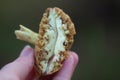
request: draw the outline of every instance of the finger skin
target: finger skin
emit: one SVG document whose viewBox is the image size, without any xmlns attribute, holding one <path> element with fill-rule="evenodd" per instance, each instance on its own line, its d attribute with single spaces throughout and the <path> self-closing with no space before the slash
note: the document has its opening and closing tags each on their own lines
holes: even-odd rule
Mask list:
<svg viewBox="0 0 120 80">
<path fill-rule="evenodd" d="M 19 57 L 14 61 L 6 65 L 0 70 L 0 74 L 3 75 L 2 78 L 3 80 L 25 80 L 26 78 L 29 74 L 33 68 L 34 62 L 34 51 L 31 47 L 27 46 L 22 50 L 22 51 Z M 1 76 L 0 75 L 0 80 L 1 80 Z M 12 76 L 12 79 L 11 78 Z"/>
</svg>

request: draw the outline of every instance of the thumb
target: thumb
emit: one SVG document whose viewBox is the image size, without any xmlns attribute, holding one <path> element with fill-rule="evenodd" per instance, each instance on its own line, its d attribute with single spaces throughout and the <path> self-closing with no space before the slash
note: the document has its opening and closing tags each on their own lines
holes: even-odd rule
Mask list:
<svg viewBox="0 0 120 80">
<path fill-rule="evenodd" d="M 18 79 L 22 80 L 26 79 L 26 78 L 29 74 L 33 68 L 34 62 L 34 58 L 33 53 L 34 55 L 34 51 L 30 46 L 26 46 L 22 51 L 19 57 L 14 61 L 8 64 L 0 70 L 2 71 L 2 72 L 6 74 L 6 73 L 14 76 L 18 77 Z"/>
<path fill-rule="evenodd" d="M 58 73 L 53 79 L 54 80 L 71 80 L 71 78 L 76 67 L 78 63 L 78 55 L 76 53 L 72 52 L 70 52 L 70 56 L 68 58 L 64 63 L 62 68 Z"/>
</svg>

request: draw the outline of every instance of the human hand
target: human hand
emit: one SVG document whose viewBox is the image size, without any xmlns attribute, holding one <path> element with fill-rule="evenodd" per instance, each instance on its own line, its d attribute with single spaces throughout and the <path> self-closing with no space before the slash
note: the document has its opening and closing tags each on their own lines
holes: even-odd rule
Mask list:
<svg viewBox="0 0 120 80">
<path fill-rule="evenodd" d="M 22 50 L 22 51 L 19 57 L 14 61 L 4 66 L 0 71 L 0 80 L 35 80 L 34 69 L 33 70 L 34 62 L 34 51 L 31 47 L 27 46 Z M 70 56 L 63 64 L 63 66 L 61 70 L 57 73 L 53 75 L 40 78 L 42 79 L 40 80 L 71 80 L 72 75 L 76 66 L 78 62 L 78 57 L 74 52 L 70 52 L 71 55 Z"/>
</svg>

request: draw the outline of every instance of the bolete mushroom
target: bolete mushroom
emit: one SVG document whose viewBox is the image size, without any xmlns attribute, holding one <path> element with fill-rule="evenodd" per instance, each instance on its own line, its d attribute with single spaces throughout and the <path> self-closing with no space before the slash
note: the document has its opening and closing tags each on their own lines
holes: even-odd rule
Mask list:
<svg viewBox="0 0 120 80">
<path fill-rule="evenodd" d="M 56 72 L 61 69 L 63 61 L 69 56 L 68 52 L 71 47 L 74 40 L 74 35 L 76 34 L 74 25 L 69 16 L 60 9 L 56 7 L 52 8 L 48 8 L 44 14 L 43 13 L 43 17 L 39 25 L 39 33 L 36 33 L 25 27 L 21 25 L 20 26 L 20 30 L 15 30 L 15 32 L 17 39 L 19 39 L 30 43 L 34 45 L 35 45 L 35 68 L 38 74 L 43 75 L 48 75 Z"/>
</svg>

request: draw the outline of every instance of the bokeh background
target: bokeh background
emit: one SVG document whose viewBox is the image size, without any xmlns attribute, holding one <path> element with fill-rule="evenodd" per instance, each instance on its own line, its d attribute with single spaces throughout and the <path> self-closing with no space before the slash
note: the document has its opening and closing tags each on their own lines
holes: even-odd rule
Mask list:
<svg viewBox="0 0 120 80">
<path fill-rule="evenodd" d="M 0 0 L 0 68 L 9 62 L 13 61 L 17 57 L 24 46 L 28 44 L 28 43 L 17 40 L 14 34 L 14 30 L 19 29 L 19 24 L 22 24 L 35 31 L 38 32 L 38 26 L 44 12 L 46 8 L 50 7 L 54 7 L 56 6 L 62 8 L 65 12 L 69 14 L 76 27 L 76 31 L 77 33 L 75 37 L 75 42 L 71 50 L 75 51 L 79 56 L 79 63 L 76 69 L 72 78 L 72 80 L 111 80 L 120 79 L 120 0 Z"/>
</svg>

